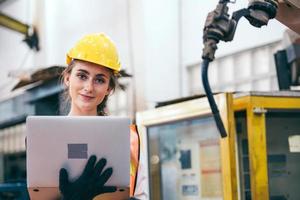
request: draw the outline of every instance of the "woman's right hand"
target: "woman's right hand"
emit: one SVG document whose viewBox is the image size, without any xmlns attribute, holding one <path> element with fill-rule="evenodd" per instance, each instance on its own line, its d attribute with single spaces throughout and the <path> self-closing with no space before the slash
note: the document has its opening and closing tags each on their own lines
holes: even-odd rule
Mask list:
<svg viewBox="0 0 300 200">
<path fill-rule="evenodd" d="M 73 182 L 69 181 L 68 174 L 67 170 L 63 168 L 60 170 L 59 177 L 59 188 L 62 195 L 62 200 L 92 200 L 96 196 L 100 194 L 112 192 L 116 192 L 116 187 L 112 186 L 104 186 L 107 181 L 112 175 L 112 168 L 108 168 L 104 170 L 106 163 L 106 159 L 102 158 L 96 163 L 97 158 L 93 154 L 89 159 L 82 173 L 79 178 L 74 181 Z"/>
</svg>

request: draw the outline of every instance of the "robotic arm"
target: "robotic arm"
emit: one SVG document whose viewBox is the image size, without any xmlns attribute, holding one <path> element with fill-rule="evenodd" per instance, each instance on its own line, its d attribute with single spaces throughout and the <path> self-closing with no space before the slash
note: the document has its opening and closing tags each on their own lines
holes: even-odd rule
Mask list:
<svg viewBox="0 0 300 200">
<path fill-rule="evenodd" d="M 259 28 L 265 25 L 267 25 L 269 20 L 275 18 L 296 32 L 300 33 L 300 19 L 300 0 L 249 0 L 248 8 L 244 8 L 234 12 L 230 18 L 227 4 L 232 2 L 229 0 L 219 0 L 217 7 L 213 11 L 208 14 L 205 24 L 203 38 L 204 46 L 202 56 L 203 61 L 202 64 L 202 83 L 210 105 L 217 127 L 222 137 L 226 137 L 227 134 L 222 121 L 209 84 L 208 77 L 208 67 L 210 62 L 214 60 L 215 51 L 217 50 L 217 45 L 220 40 L 225 42 L 233 40 L 233 39 L 238 22 L 240 18 L 245 17 L 249 22 L 252 25 Z"/>
</svg>

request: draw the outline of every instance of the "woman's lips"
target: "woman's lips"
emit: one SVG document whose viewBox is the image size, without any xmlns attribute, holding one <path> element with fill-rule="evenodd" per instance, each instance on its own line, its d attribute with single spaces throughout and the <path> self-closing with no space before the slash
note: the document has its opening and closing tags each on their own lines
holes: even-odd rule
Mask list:
<svg viewBox="0 0 300 200">
<path fill-rule="evenodd" d="M 94 97 L 81 94 L 80 93 L 81 98 L 85 101 L 89 101 L 93 99 L 94 99 Z"/>
</svg>

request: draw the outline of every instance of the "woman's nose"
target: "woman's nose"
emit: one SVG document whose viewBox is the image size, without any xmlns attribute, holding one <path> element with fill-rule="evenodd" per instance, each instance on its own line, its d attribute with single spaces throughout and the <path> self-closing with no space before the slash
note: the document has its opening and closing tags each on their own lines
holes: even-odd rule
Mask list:
<svg viewBox="0 0 300 200">
<path fill-rule="evenodd" d="M 89 92 L 93 91 L 93 80 L 88 80 L 85 82 L 84 89 L 85 91 Z"/>
</svg>

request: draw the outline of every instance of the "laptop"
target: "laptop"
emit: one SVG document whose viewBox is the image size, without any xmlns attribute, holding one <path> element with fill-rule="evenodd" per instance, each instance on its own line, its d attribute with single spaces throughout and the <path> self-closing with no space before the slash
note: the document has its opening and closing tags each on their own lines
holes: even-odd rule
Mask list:
<svg viewBox="0 0 300 200">
<path fill-rule="evenodd" d="M 108 193 L 104 195 L 100 195 L 95 199 L 128 199 L 129 195 L 130 173 L 130 120 L 126 117 L 74 116 L 29 116 L 26 120 L 27 144 L 27 185 L 31 200 L 50 200 L 58 199 L 60 195 L 59 188 L 59 171 L 62 167 L 67 169 L 70 180 L 74 180 L 80 176 L 87 162 L 88 158 L 92 155 L 96 155 L 98 160 L 101 158 L 107 158 L 107 163 L 106 167 L 113 167 L 113 174 L 105 185 L 118 186 L 116 193 Z"/>
</svg>

